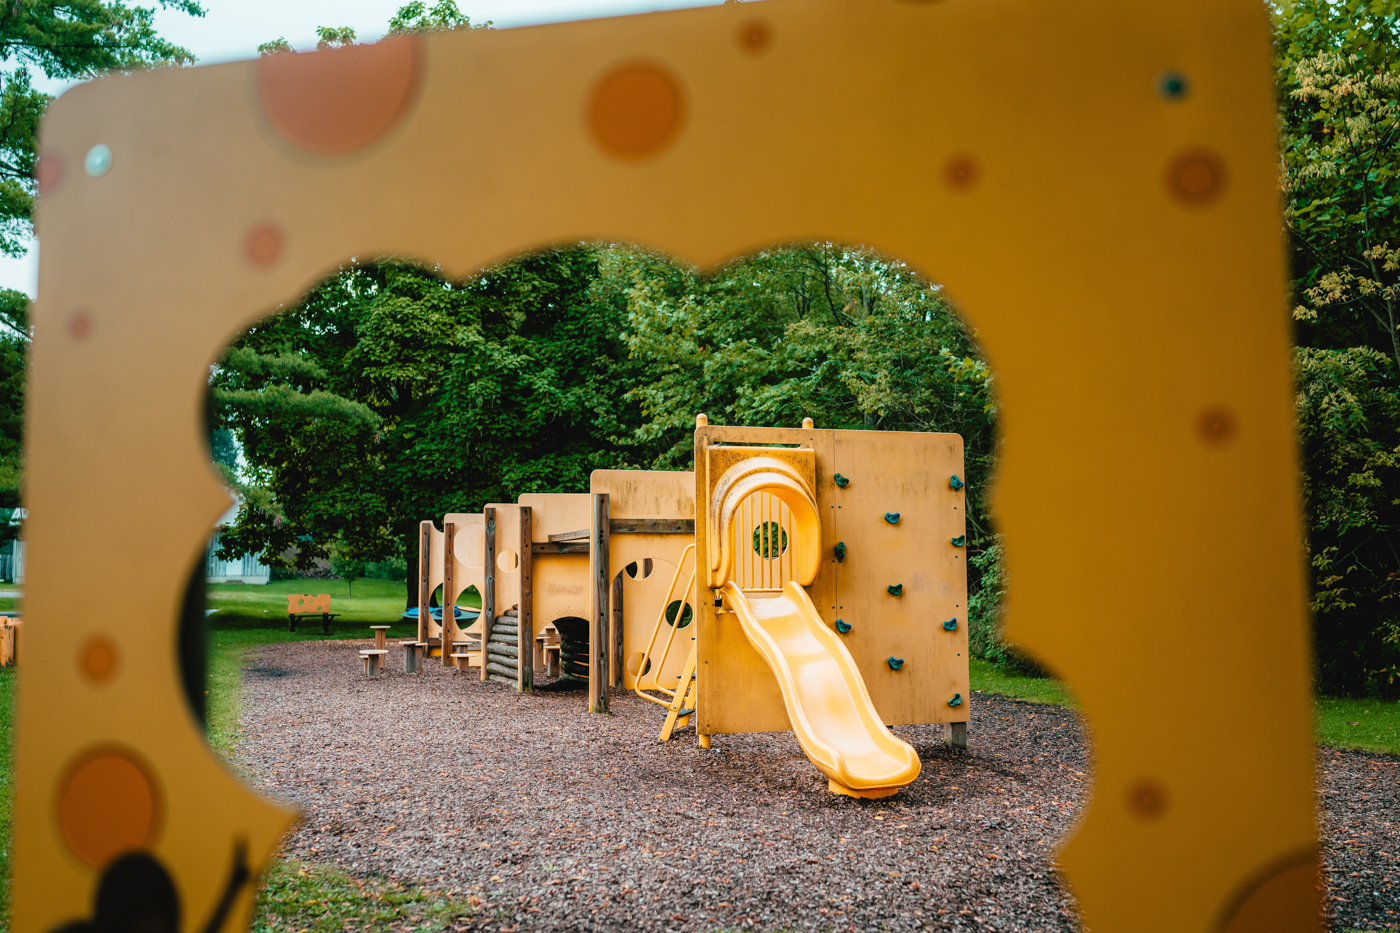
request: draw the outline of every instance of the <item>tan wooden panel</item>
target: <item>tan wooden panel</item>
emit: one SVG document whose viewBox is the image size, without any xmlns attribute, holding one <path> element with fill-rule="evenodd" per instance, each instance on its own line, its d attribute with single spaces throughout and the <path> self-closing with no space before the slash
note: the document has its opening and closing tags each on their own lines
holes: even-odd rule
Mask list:
<svg viewBox="0 0 1400 933">
<path fill-rule="evenodd" d="M 836 431 L 834 469 L 850 481 L 843 489 L 828 478 L 822 485 L 828 512 L 835 515 L 835 540 L 828 541 L 828 555 L 838 541 L 846 543 L 846 558 L 836 568 L 839 616 L 853 627 L 843 640 L 857 663 L 874 704 L 887 724 L 967 721 L 969 717 L 965 547 L 953 547 L 950 539 L 966 534 L 962 493 L 951 488 L 950 475 L 964 475 L 962 439 L 954 434 Z M 906 661 L 899 671 L 891 670 L 886 660 L 893 655 Z M 941 623 L 956 617 L 959 623 L 955 632 L 945 632 Z M 956 692 L 965 702 L 952 709 L 946 703 Z M 901 596 L 890 595 L 887 586 L 902 585 Z M 889 524 L 884 514 L 899 513 L 898 524 Z"/>
<path fill-rule="evenodd" d="M 585 619 L 591 618 L 590 558 L 588 554 L 536 554 L 533 563 L 534 585 L 534 624 L 536 635 L 555 619 L 570 617 Z M 575 494 L 522 494 L 517 504 L 532 507 L 532 537 L 534 542 L 548 542 L 549 535 L 589 528 L 591 523 L 591 497 L 585 493 Z"/>
</svg>

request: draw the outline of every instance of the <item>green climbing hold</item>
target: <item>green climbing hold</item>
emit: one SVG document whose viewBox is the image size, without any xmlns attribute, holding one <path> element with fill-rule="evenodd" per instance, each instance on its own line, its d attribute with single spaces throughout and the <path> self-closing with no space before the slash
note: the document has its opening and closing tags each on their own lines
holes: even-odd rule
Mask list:
<svg viewBox="0 0 1400 933">
<path fill-rule="evenodd" d="M 892 525 L 897 525 L 900 519 L 900 513 L 893 513 L 887 512 L 884 517 L 887 522 Z"/>
<path fill-rule="evenodd" d="M 842 619 L 837 619 L 835 622 L 835 627 L 838 633 L 845 635 L 851 631 L 852 625 L 846 622 Z"/>
<path fill-rule="evenodd" d="M 948 701 L 948 706 L 954 708 L 959 706 L 963 703 L 963 699 L 960 693 L 955 693 Z"/>
<path fill-rule="evenodd" d="M 957 630 L 957 618 L 955 617 L 942 623 L 943 630 L 951 632 Z"/>
<path fill-rule="evenodd" d="M 846 546 L 844 542 L 838 542 L 834 547 L 834 552 L 837 562 L 844 562 L 846 554 Z"/>
<path fill-rule="evenodd" d="M 904 659 L 891 656 L 887 662 L 891 670 L 897 670 L 901 669 L 905 662 Z"/>
<path fill-rule="evenodd" d="M 965 484 L 957 475 L 952 475 L 950 478 L 951 489 L 958 490 L 963 488 Z"/>
<path fill-rule="evenodd" d="M 887 586 L 887 590 L 890 595 L 897 596 L 902 595 L 903 584 L 895 584 Z"/>
<path fill-rule="evenodd" d="M 843 476 L 842 474 L 837 473 L 833 475 L 833 479 L 837 486 L 843 488 L 847 486 L 850 482 L 849 478 Z"/>
<path fill-rule="evenodd" d="M 966 542 L 966 535 L 960 535 L 950 539 L 951 544 L 956 547 L 963 547 Z"/>
</svg>

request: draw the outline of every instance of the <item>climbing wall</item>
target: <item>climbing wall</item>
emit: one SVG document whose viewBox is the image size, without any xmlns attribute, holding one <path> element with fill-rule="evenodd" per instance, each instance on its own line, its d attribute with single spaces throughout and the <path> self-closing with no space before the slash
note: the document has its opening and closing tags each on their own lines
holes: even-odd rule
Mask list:
<svg viewBox="0 0 1400 933">
<path fill-rule="evenodd" d="M 814 450 L 816 463 L 816 498 L 822 524 L 822 565 L 816 579 L 806 588 L 826 624 L 841 635 L 883 720 L 888 724 L 969 721 L 964 499 L 963 478 L 963 444 L 956 434 L 745 428 L 705 426 L 696 431 L 696 503 L 707 503 L 722 472 L 740 459 L 765 453 L 759 445 L 797 445 Z M 705 579 L 697 582 L 699 666 L 699 731 L 706 734 L 787 730 L 791 727 L 775 678 L 732 616 L 718 612 Z M 697 544 L 702 554 L 709 545 L 709 529 L 697 522 Z M 769 520 L 759 506 L 754 518 L 755 528 Z M 743 529 L 741 535 L 753 541 L 752 529 Z"/>
</svg>

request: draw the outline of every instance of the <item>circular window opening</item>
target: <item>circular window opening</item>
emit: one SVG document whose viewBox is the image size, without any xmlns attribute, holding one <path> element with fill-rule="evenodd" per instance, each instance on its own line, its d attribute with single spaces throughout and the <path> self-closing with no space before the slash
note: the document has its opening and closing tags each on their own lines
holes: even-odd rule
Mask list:
<svg viewBox="0 0 1400 933">
<path fill-rule="evenodd" d="M 758 525 L 753 532 L 753 550 L 766 560 L 775 560 L 787 550 L 789 542 L 789 537 L 786 531 L 776 522 L 771 521 Z"/>
<path fill-rule="evenodd" d="M 501 572 L 508 573 L 516 571 L 519 565 L 519 555 L 514 550 L 503 550 L 497 557 L 496 563 L 498 568 Z"/>
<path fill-rule="evenodd" d="M 652 574 L 654 567 L 652 558 L 646 558 L 639 562 L 635 561 L 629 564 L 625 567 L 625 571 L 632 579 L 645 580 Z"/>
<path fill-rule="evenodd" d="M 693 620 L 693 610 L 689 603 L 685 604 L 682 613 L 682 600 L 674 600 L 666 607 L 666 622 L 676 628 L 686 628 Z M 680 613 L 680 619 L 677 623 L 677 613 Z"/>
</svg>

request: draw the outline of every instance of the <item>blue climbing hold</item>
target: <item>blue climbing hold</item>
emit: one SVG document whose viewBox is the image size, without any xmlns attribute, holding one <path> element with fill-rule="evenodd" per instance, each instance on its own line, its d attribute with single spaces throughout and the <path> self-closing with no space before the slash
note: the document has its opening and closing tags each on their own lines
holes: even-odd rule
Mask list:
<svg viewBox="0 0 1400 933">
<path fill-rule="evenodd" d="M 837 486 L 843 488 L 847 486 L 850 481 L 849 478 L 843 476 L 842 474 L 837 473 L 833 475 L 833 479 Z"/>
<path fill-rule="evenodd" d="M 892 525 L 897 525 L 900 519 L 900 513 L 892 513 L 888 512 L 883 516 L 887 522 Z"/>
<path fill-rule="evenodd" d="M 966 542 L 966 535 L 960 535 L 950 539 L 950 543 L 955 547 L 963 547 Z"/>
<path fill-rule="evenodd" d="M 951 489 L 958 490 L 963 488 L 965 484 L 957 475 L 952 475 L 950 478 Z"/>
<path fill-rule="evenodd" d="M 845 635 L 851 631 L 852 625 L 846 622 L 842 619 L 837 619 L 835 622 L 835 627 L 838 633 Z"/>
<path fill-rule="evenodd" d="M 943 630 L 951 632 L 957 630 L 957 618 L 955 617 L 942 623 Z"/>
<path fill-rule="evenodd" d="M 963 699 L 960 693 L 955 693 L 948 701 L 947 706 L 954 708 L 963 704 Z"/>
<path fill-rule="evenodd" d="M 895 584 L 887 586 L 887 590 L 890 595 L 897 596 L 902 595 L 903 584 Z"/>
<path fill-rule="evenodd" d="M 838 542 L 834 547 L 834 552 L 837 562 L 844 562 L 847 548 L 844 542 Z"/>
<path fill-rule="evenodd" d="M 891 656 L 887 662 L 891 670 L 897 670 L 901 669 L 905 662 L 904 659 Z"/>
</svg>

